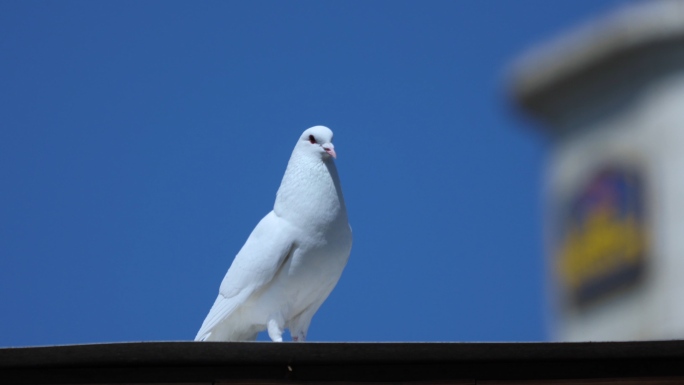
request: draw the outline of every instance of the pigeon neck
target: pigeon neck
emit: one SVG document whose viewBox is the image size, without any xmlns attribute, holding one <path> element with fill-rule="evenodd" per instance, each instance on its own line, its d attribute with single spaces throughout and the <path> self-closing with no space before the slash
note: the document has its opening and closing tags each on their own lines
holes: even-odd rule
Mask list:
<svg viewBox="0 0 684 385">
<path fill-rule="evenodd" d="M 346 209 L 337 171 L 334 162 L 330 159 L 326 161 L 313 157 L 294 153 L 291 157 L 276 197 L 274 211 L 277 215 L 290 220 L 303 226 L 319 226 L 342 220 L 346 223 Z"/>
</svg>

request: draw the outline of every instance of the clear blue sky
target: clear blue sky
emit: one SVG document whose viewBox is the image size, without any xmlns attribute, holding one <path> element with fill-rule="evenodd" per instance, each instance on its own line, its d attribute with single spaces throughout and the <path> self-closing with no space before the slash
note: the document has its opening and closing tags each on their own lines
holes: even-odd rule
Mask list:
<svg viewBox="0 0 684 385">
<path fill-rule="evenodd" d="M 308 339 L 316 341 L 518 341 L 545 340 L 541 184 L 548 144 L 512 107 L 505 93 L 505 69 L 526 48 L 625 1 L 565 0 L 405 2 L 393 1 L 251 1 L 247 2 L 99 1 L 3 1 L 0 11 L 0 346 L 192 339 L 215 298 L 222 277 L 252 228 L 270 209 L 293 145 L 303 129 L 320 124 L 334 129 L 338 165 L 354 234 L 351 259 L 338 285 L 313 320 Z"/>
</svg>

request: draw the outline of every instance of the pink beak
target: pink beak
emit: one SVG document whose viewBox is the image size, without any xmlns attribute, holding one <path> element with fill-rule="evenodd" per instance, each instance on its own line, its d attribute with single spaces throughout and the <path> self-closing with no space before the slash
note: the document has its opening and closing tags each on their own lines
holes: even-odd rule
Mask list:
<svg viewBox="0 0 684 385">
<path fill-rule="evenodd" d="M 332 144 L 324 146 L 323 145 L 323 149 L 334 158 L 336 159 L 336 153 Z"/>
</svg>

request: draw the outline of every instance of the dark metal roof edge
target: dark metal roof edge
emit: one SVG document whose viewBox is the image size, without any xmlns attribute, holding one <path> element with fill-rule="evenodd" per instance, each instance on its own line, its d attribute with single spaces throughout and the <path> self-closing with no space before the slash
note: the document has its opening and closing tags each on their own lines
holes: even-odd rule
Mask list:
<svg viewBox="0 0 684 385">
<path fill-rule="evenodd" d="M 512 343 L 465 343 L 453 342 L 397 343 L 281 343 L 259 342 L 156 342 L 116 343 L 36 347 L 0 348 L 0 368 L 147 365 L 175 365 L 274 364 L 290 363 L 327 364 L 360 363 L 368 364 L 387 363 L 479 362 L 514 361 L 539 361 L 653 359 L 671 359 L 684 360 L 684 341 L 679 340 L 663 341 L 609 342 L 574 342 L 554 343 L 534 342 Z"/>
<path fill-rule="evenodd" d="M 549 343 L 299 343 L 157 342 L 121 343 L 0 349 L 0 379 L 20 384 L 172 383 L 176 382 L 209 383 L 219 381 L 304 381 L 327 382 L 351 381 L 362 382 L 484 380 L 530 380 L 584 378 L 676 378 L 684 380 L 684 341 Z"/>
</svg>

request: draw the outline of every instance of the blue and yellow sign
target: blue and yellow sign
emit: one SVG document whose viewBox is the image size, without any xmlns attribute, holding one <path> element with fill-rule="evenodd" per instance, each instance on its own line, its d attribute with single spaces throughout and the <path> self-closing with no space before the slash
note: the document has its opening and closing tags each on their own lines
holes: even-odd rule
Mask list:
<svg viewBox="0 0 684 385">
<path fill-rule="evenodd" d="M 636 170 L 620 168 L 606 168 L 595 174 L 566 207 L 561 216 L 561 234 L 556 253 L 556 270 L 562 287 L 567 295 L 570 304 L 581 307 L 607 295 L 634 284 L 640 280 L 646 268 L 648 243 L 642 181 Z"/>
</svg>

